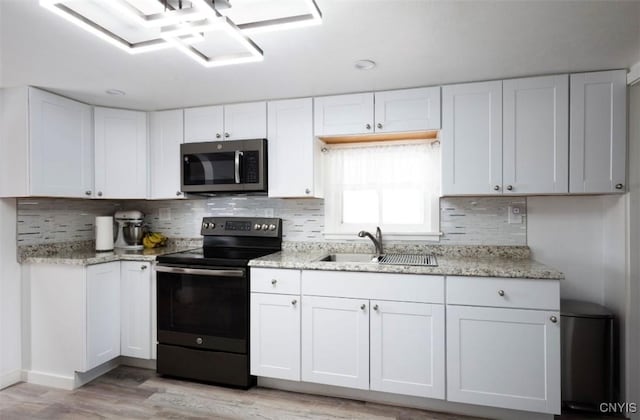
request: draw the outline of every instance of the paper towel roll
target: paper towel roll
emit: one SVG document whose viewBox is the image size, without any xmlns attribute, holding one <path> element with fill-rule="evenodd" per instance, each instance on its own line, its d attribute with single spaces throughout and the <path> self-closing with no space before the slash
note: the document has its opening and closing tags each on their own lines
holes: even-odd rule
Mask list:
<svg viewBox="0 0 640 420">
<path fill-rule="evenodd" d="M 112 216 L 99 216 L 95 218 L 96 238 L 96 251 L 112 251 L 114 248 L 114 241 L 113 218 Z"/>
</svg>

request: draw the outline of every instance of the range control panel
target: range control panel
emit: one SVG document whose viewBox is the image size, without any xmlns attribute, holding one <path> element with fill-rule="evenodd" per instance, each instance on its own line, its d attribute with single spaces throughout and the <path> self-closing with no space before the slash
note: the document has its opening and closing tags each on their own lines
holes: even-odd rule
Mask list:
<svg viewBox="0 0 640 420">
<path fill-rule="evenodd" d="M 280 237 L 282 234 L 282 220 L 278 218 L 253 218 L 231 217 L 205 217 L 202 222 L 201 229 L 201 234 L 204 236 L 218 235 L 233 236 L 249 236 L 272 237 Z"/>
</svg>

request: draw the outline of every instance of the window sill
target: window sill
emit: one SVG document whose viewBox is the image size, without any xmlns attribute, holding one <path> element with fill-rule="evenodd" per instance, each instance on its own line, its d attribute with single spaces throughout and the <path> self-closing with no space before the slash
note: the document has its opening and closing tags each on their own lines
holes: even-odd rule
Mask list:
<svg viewBox="0 0 640 420">
<path fill-rule="evenodd" d="M 383 232 L 383 241 L 422 241 L 439 242 L 440 238 L 443 234 L 441 232 L 429 233 L 387 233 Z M 331 240 L 347 240 L 364 239 L 358 237 L 356 233 L 347 233 L 325 232 L 323 234 L 324 239 Z"/>
</svg>

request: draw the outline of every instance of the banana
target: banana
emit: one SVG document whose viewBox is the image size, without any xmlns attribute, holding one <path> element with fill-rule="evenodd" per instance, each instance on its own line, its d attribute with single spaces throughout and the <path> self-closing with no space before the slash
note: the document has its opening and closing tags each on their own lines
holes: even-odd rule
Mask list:
<svg viewBox="0 0 640 420">
<path fill-rule="evenodd" d="M 149 232 L 143 239 L 143 245 L 147 248 L 154 248 L 160 246 L 164 246 L 167 240 L 166 236 L 160 233 L 156 232 Z"/>
</svg>

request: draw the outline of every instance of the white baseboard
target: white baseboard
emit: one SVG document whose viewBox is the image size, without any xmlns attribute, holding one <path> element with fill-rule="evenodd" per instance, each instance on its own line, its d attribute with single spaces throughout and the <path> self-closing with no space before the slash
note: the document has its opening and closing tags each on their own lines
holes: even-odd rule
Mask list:
<svg viewBox="0 0 640 420">
<path fill-rule="evenodd" d="M 360 390 L 326 385 L 258 377 L 258 386 L 268 388 L 319 395 L 345 398 L 391 405 L 421 409 L 439 412 L 482 417 L 487 418 L 510 420 L 517 418 L 519 420 L 551 420 L 555 417 L 551 414 L 536 413 L 505 409 L 458 403 L 426 398 L 415 397 L 381 392 Z"/>
<path fill-rule="evenodd" d="M 94 368 L 89 371 L 80 373 L 78 371 L 75 375 L 74 389 L 78 388 L 87 383 L 97 378 L 114 369 L 120 365 L 118 357 L 102 364 Z"/>
<path fill-rule="evenodd" d="M 28 383 L 50 387 L 62 389 L 67 390 L 71 390 L 75 389 L 75 375 L 67 376 L 35 371 L 31 370 L 32 371 L 27 371 L 27 375 L 26 380 Z"/>
<path fill-rule="evenodd" d="M 22 381 L 22 371 L 19 369 L 17 369 L 12 371 L 4 373 L 0 375 L 0 389 L 3 389 L 7 387 L 15 384 Z"/>
</svg>

